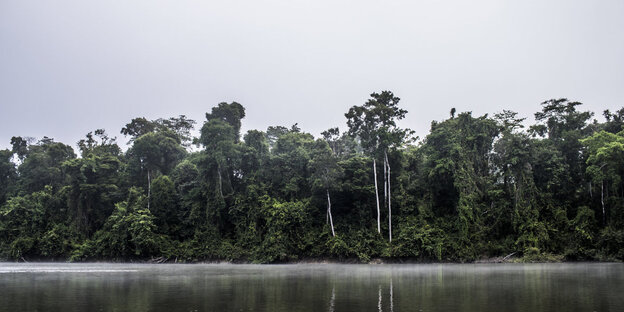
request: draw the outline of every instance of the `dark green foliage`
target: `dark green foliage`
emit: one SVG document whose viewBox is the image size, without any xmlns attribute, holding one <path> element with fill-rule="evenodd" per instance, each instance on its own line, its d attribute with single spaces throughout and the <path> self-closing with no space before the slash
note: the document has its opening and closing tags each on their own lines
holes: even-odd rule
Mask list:
<svg viewBox="0 0 624 312">
<path fill-rule="evenodd" d="M 184 146 L 188 146 L 192 139 L 190 135 L 190 131 L 193 127 L 196 121 L 188 119 L 185 115 L 181 115 L 178 117 L 174 117 L 167 119 L 159 119 L 150 121 L 142 117 L 138 118 L 134 118 L 131 122 L 121 129 L 121 133 L 127 136 L 130 136 L 130 143 L 142 136 L 149 133 L 165 131 L 172 132 L 175 136 L 177 141 L 178 141 Z"/>
<path fill-rule="evenodd" d="M 0 259 L 21 260 L 77 260 L 237 261 L 267 263 L 320 259 L 355 261 L 470 261 L 513 254 L 525 261 L 595 260 L 624 261 L 624 109 L 603 112 L 607 122 L 588 122 L 594 114 L 577 110 L 581 103 L 560 99 L 545 101 L 528 131 L 523 130 L 524 119 L 509 111 L 475 117 L 470 113 L 451 110 L 449 119 L 432 122 L 430 133 L 417 143 L 411 140 L 411 132 L 396 125 L 408 112 L 398 107 L 399 98 L 389 91 L 374 93 L 363 106 L 353 106 L 346 114 L 349 131 L 342 134 L 338 128 L 327 129 L 318 139 L 294 126 L 270 126 L 266 131 L 252 130 L 241 136 L 245 108 L 236 102 L 219 104 L 207 113 L 198 138 L 190 138 L 194 122 L 183 116 L 152 120 L 136 117 L 120 131 L 130 137 L 130 145 L 125 153 L 103 129 L 90 132 L 78 144 L 79 158 L 69 146 L 46 137 L 37 142 L 29 138 L 11 137 L 12 150 L 0 150 Z M 375 160 L 377 175 L 381 212 L 378 216 L 373 166 Z M 193 152 L 188 151 L 191 141 L 198 145 Z M 392 175 L 383 174 L 390 167 Z"/>
<path fill-rule="evenodd" d="M 173 181 L 168 176 L 164 175 L 153 180 L 152 185 L 152 203 L 150 209 L 155 218 L 154 222 L 160 232 L 176 234 L 180 231 L 181 221 L 180 209 L 178 207 L 179 199 Z"/>
<path fill-rule="evenodd" d="M 160 242 L 163 238 L 155 233 L 154 217 L 150 211 L 146 209 L 146 197 L 140 194 L 143 192 L 139 189 L 133 188 L 129 192 L 129 196 L 127 200 L 116 204 L 113 212 L 107 219 L 102 228 L 93 235 L 93 238 L 86 240 L 72 255 L 72 260 L 82 260 L 103 258 L 116 259 L 125 259 L 137 257 L 145 257 L 160 254 Z"/>
<path fill-rule="evenodd" d="M 406 258 L 417 258 L 423 260 L 436 260 L 441 261 L 446 254 L 442 250 L 448 243 L 444 241 L 448 239 L 443 230 L 437 227 L 432 226 L 425 221 L 414 217 L 408 217 L 402 222 L 395 241 L 393 245 L 392 256 Z"/>
<path fill-rule="evenodd" d="M 65 179 L 62 169 L 62 164 L 66 161 L 76 157 L 72 148 L 62 143 L 55 142 L 49 138 L 45 137 L 34 145 L 28 145 L 25 151 L 21 149 L 16 153 L 22 160 L 18 168 L 18 173 L 20 177 L 18 180 L 18 193 L 23 194 L 28 194 L 42 190 L 47 184 L 56 189 L 61 187 Z"/>
<path fill-rule="evenodd" d="M 9 150 L 0 150 L 0 206 L 5 202 L 7 198 L 7 194 L 11 193 L 11 187 L 15 182 L 16 174 L 16 170 L 15 165 L 10 161 L 13 156 L 13 152 Z"/>
</svg>

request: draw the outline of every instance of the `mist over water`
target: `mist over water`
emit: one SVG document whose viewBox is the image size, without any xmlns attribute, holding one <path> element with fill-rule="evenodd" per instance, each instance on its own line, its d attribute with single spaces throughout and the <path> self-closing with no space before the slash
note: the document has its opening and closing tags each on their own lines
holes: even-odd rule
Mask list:
<svg viewBox="0 0 624 312">
<path fill-rule="evenodd" d="M 616 311 L 624 307 L 624 264 L 436 264 L 412 265 L 355 265 L 321 264 L 269 265 L 191 264 L 47 264 L 43 263 L 29 264 L 0 263 L 0 311 L 504 311 Z"/>
</svg>

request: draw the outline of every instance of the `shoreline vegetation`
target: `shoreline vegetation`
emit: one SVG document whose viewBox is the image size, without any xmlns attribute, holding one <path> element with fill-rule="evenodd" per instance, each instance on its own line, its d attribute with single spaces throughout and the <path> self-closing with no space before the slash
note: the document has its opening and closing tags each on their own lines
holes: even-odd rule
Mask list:
<svg viewBox="0 0 624 312">
<path fill-rule="evenodd" d="M 16 136 L 11 138 L 11 149 L 0 150 L 0 259 L 11 261 L 113 261 L 153 263 L 192 263 L 215 262 L 242 263 L 298 263 L 306 261 L 340 263 L 465 263 L 607 261 L 624 261 L 624 109 L 602 112 L 605 122 L 596 121 L 593 112 L 583 111 L 580 103 L 561 98 L 544 101 L 531 126 L 515 112 L 505 111 L 479 116 L 451 109 L 448 119 L 432 122 L 430 132 L 420 138 L 412 131 L 396 125 L 408 112 L 399 106 L 400 99 L 389 91 L 372 93 L 369 100 L 346 111 L 346 131 L 331 127 L 316 138 L 297 126 L 276 126 L 240 133 L 246 109 L 239 103 L 220 103 L 207 113 L 198 137 L 190 136 L 196 122 L 183 115 L 166 119 L 133 118 L 120 132 L 130 140 L 125 152 L 103 128 L 90 132 L 73 147 L 46 137 L 39 139 Z"/>
<path fill-rule="evenodd" d="M 0 263 L 4 262 L 9 263 L 108 263 L 131 264 L 223 264 L 236 265 L 265 264 L 283 264 L 287 265 L 308 264 L 366 264 L 370 265 L 389 264 L 404 264 L 408 265 L 412 264 L 416 265 L 421 264 L 510 264 L 515 263 L 519 264 L 526 263 L 620 263 L 623 261 L 615 260 L 610 261 L 590 260 L 574 261 L 568 260 L 562 255 L 543 254 L 538 257 L 516 257 L 512 254 L 505 256 L 478 259 L 466 262 L 449 261 L 426 260 L 414 258 L 389 258 L 385 259 L 379 258 L 375 258 L 371 259 L 367 262 L 363 262 L 357 258 L 342 259 L 330 258 L 319 258 L 305 259 L 290 261 L 266 263 L 247 261 L 208 260 L 196 261 L 187 261 L 176 259 L 163 258 L 163 257 L 148 259 L 91 259 L 88 261 L 72 262 L 65 259 L 52 259 L 48 258 L 32 259 L 15 259 L 12 261 L 5 259 L 0 259 Z"/>
</svg>

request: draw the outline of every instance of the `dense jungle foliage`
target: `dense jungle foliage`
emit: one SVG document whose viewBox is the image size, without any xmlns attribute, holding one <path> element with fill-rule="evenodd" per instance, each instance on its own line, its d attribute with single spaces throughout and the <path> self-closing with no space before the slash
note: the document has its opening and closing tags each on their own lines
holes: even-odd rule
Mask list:
<svg viewBox="0 0 624 312">
<path fill-rule="evenodd" d="M 476 117 L 469 112 L 457 113 L 452 109 L 448 119 L 432 122 L 430 133 L 421 139 L 395 123 L 408 113 L 399 107 L 399 98 L 388 91 L 373 94 L 362 106 L 353 106 L 346 114 L 348 131 L 331 128 L 317 138 L 296 126 L 273 126 L 264 131 L 253 130 L 240 134 L 245 108 L 237 103 L 220 103 L 207 114 L 198 138 L 190 135 L 196 122 L 183 116 L 154 120 L 134 118 L 121 131 L 130 141 L 126 152 L 102 129 L 91 132 L 74 148 L 46 137 L 38 141 L 21 137 L 11 138 L 12 150 L 0 150 L 0 260 L 132 260 L 207 261 L 220 260 L 268 263 L 312 259 L 358 260 L 364 262 L 374 259 L 437 261 L 468 261 L 514 254 L 525 260 L 624 260 L 624 109 L 604 112 L 605 122 L 595 121 L 591 112 L 579 110 L 581 103 L 556 98 L 542 103 L 542 110 L 535 114 L 536 124 L 524 129 L 524 119 L 509 111 Z"/>
</svg>

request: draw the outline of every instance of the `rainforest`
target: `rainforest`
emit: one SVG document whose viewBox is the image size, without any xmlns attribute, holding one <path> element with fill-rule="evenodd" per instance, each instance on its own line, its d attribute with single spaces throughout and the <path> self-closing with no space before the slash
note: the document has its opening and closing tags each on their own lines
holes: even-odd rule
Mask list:
<svg viewBox="0 0 624 312">
<path fill-rule="evenodd" d="M 96 128 L 76 144 L 77 149 L 48 137 L 37 139 L 15 136 L 10 139 L 11 149 L 0 150 L 0 259 L 12 261 L 134 261 L 175 262 L 225 261 L 251 263 L 275 263 L 322 260 L 356 262 L 468 262 L 484 260 L 549 261 L 622 261 L 624 257 L 624 109 L 602 112 L 603 121 L 597 121 L 593 112 L 583 111 L 581 103 L 561 98 L 544 101 L 532 125 L 515 112 L 504 110 L 480 116 L 451 109 L 447 120 L 432 121 L 429 133 L 420 137 L 397 123 L 409 113 L 400 106 L 400 99 L 389 90 L 371 94 L 369 100 L 344 112 L 347 128 L 329 128 L 316 138 L 295 124 L 240 133 L 245 114 L 244 106 L 236 102 L 217 104 L 200 123 L 181 116 L 151 120 L 141 117 L 132 119 L 119 131 L 130 143 L 121 147 L 113 135 Z M 192 136 L 197 125 L 199 136 Z"/>
</svg>

